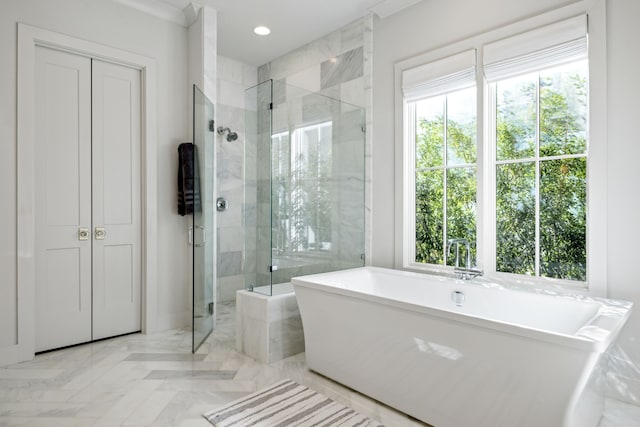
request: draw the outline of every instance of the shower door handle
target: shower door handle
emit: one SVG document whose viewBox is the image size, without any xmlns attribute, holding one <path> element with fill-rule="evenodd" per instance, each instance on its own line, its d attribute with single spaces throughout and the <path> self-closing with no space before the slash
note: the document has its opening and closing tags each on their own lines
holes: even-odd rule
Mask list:
<svg viewBox="0 0 640 427">
<path fill-rule="evenodd" d="M 197 226 L 189 226 L 188 233 L 188 245 L 191 246 L 197 247 L 201 247 L 205 246 L 206 242 L 206 238 L 205 227 L 200 225 L 195 225 Z M 193 232 L 194 228 L 197 229 L 202 230 L 202 242 L 200 243 L 194 243 L 194 239 Z"/>
<path fill-rule="evenodd" d="M 200 225 L 196 225 L 195 228 L 201 230 L 202 232 L 202 242 L 200 243 L 195 243 L 194 246 L 197 247 L 204 247 L 206 243 L 206 234 L 205 227 Z"/>
<path fill-rule="evenodd" d="M 205 227 L 200 225 L 195 225 L 197 226 L 189 226 L 188 238 L 188 242 L 189 246 L 198 247 L 204 247 L 206 243 L 206 236 Z M 194 237 L 193 232 L 194 228 L 198 230 L 202 230 L 202 242 L 200 243 L 194 243 Z"/>
</svg>

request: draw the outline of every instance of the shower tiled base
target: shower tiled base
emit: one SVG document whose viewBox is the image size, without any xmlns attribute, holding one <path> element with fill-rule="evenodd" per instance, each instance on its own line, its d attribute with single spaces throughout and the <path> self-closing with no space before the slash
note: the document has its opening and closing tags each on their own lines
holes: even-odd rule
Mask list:
<svg viewBox="0 0 640 427">
<path fill-rule="evenodd" d="M 264 363 L 271 363 L 304 351 L 304 338 L 301 319 L 294 292 L 277 295 L 267 296 L 259 293 L 241 290 L 236 293 L 236 350 Z"/>
</svg>

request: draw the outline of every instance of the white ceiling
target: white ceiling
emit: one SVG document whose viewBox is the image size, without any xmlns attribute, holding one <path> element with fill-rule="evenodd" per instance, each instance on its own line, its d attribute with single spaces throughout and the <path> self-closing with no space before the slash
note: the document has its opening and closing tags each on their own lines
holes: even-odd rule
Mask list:
<svg viewBox="0 0 640 427">
<path fill-rule="evenodd" d="M 253 65 L 261 65 L 343 26 L 371 12 L 383 18 L 422 0 L 199 0 L 198 3 L 216 9 L 218 13 L 218 53 Z M 189 9 L 192 0 L 114 0 L 186 26 L 187 20 L 181 12 Z M 258 36 L 253 33 L 253 28 L 263 24 L 271 29 L 270 36 Z"/>
</svg>

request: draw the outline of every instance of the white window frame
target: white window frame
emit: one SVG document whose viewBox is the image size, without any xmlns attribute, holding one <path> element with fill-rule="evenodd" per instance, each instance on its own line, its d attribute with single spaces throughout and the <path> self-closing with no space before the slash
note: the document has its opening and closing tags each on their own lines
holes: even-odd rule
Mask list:
<svg viewBox="0 0 640 427">
<path fill-rule="evenodd" d="M 540 134 L 536 131 L 535 154 L 529 157 L 505 160 L 496 160 L 497 145 L 495 124 L 497 120 L 496 111 L 496 92 L 494 83 L 487 83 L 486 115 L 485 120 L 489 131 L 486 138 L 487 154 L 491 156 L 488 174 L 489 178 L 488 183 L 491 190 L 487 192 L 490 208 L 487 213 L 489 220 L 486 225 L 491 226 L 491 235 L 495 237 L 497 220 L 496 205 L 496 170 L 498 166 L 506 164 L 529 163 L 535 164 L 535 198 L 537 202 L 535 210 L 535 276 L 528 276 L 504 272 L 498 272 L 496 268 L 497 258 L 497 244 L 496 239 L 488 239 L 487 244 L 489 251 L 486 259 L 488 271 L 492 272 L 495 276 L 508 280 L 514 277 L 530 277 L 532 281 L 543 280 L 548 283 L 569 288 L 587 288 L 590 272 L 587 267 L 587 282 L 550 278 L 540 276 L 540 211 L 539 207 L 540 193 L 540 163 L 544 161 L 583 158 L 587 160 L 587 169 L 591 160 L 588 147 L 586 153 L 574 154 L 569 154 L 541 157 L 539 152 L 540 146 Z M 587 244 L 590 236 L 589 221 L 587 216 Z M 537 84 L 538 95 L 536 100 L 538 110 L 540 101 L 539 94 L 540 88 Z M 587 200 L 589 193 L 589 180 L 587 176 Z M 536 126 L 540 125 L 538 116 Z"/>
<path fill-rule="evenodd" d="M 415 103 L 421 100 L 410 100 L 405 103 L 407 111 L 406 116 L 407 117 L 405 134 L 408 140 L 414 143 L 406 143 L 407 169 L 413 171 L 406 174 L 407 184 L 407 188 L 415 189 L 416 165 L 416 134 L 417 116 Z M 431 170 L 441 170 L 444 176 L 443 227 L 443 244 L 447 233 L 447 201 L 446 203 L 448 185 L 446 177 L 448 171 L 455 169 L 464 169 L 475 168 L 476 177 L 480 176 L 480 171 L 478 161 L 472 164 L 459 164 L 451 165 L 447 164 L 447 159 L 448 139 L 445 134 L 443 165 L 427 168 Z M 429 264 L 414 262 L 416 255 L 416 249 L 415 240 L 405 239 L 406 245 L 407 267 L 414 269 L 419 269 L 426 268 L 432 271 L 443 272 L 453 272 L 453 267 L 444 265 Z M 415 191 L 408 191 L 407 210 L 407 218 L 408 236 L 415 236 L 416 230 L 416 226 Z M 460 90 L 471 89 L 471 87 L 459 88 L 433 97 L 447 96 Z M 447 259 L 446 244 L 443 248 L 443 259 Z M 480 144 L 480 139 L 476 136 L 476 144 Z M 482 150 L 477 147 L 476 154 Z M 448 116 L 448 111 L 446 111 L 445 122 Z M 478 231 L 478 227 L 476 227 L 476 236 Z M 477 96 L 477 87 L 473 86 L 475 87 Z M 476 201 L 476 211 L 478 210 Z"/>
<path fill-rule="evenodd" d="M 396 177 L 395 268 L 437 274 L 453 274 L 453 267 L 430 265 L 412 262 L 415 258 L 415 197 L 414 167 L 415 161 L 415 131 L 410 123 L 410 108 L 402 93 L 402 72 L 454 54 L 467 49 L 478 49 L 478 64 L 482 64 L 483 45 L 586 13 L 589 21 L 589 142 L 587 168 L 587 283 L 498 272 L 495 268 L 495 160 L 495 124 L 489 121 L 485 112 L 491 107 L 492 97 L 481 66 L 477 67 L 476 75 L 477 87 L 477 126 L 478 144 L 477 167 L 477 265 L 484 270 L 485 278 L 499 283 L 517 285 L 522 284 L 540 289 L 588 293 L 594 296 L 607 296 L 607 256 L 606 207 L 607 203 L 606 110 L 606 9 L 604 0 L 586 0 L 503 27 L 408 59 L 395 64 L 395 101 Z"/>
</svg>

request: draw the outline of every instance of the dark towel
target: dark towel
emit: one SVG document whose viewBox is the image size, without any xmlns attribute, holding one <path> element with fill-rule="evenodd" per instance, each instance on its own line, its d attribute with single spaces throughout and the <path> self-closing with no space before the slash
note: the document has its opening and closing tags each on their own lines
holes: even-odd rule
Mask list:
<svg viewBox="0 0 640 427">
<path fill-rule="evenodd" d="M 198 163 L 197 147 L 191 143 L 181 143 L 178 148 L 179 156 L 178 179 L 178 213 L 183 216 L 187 214 L 197 213 L 201 212 L 200 186 L 199 168 Z"/>
</svg>

